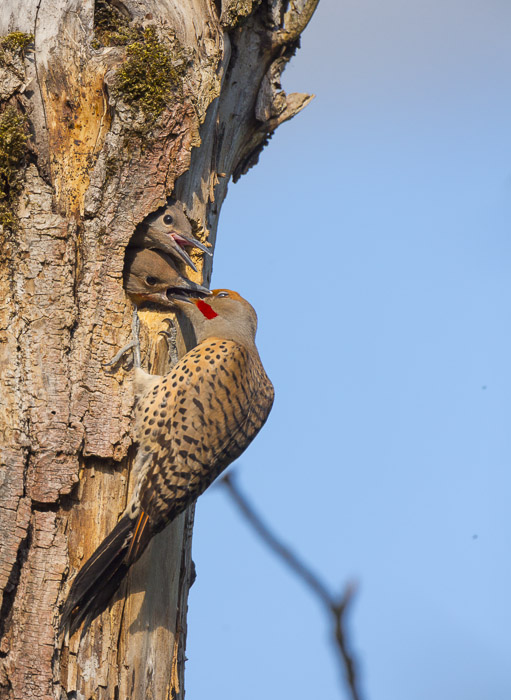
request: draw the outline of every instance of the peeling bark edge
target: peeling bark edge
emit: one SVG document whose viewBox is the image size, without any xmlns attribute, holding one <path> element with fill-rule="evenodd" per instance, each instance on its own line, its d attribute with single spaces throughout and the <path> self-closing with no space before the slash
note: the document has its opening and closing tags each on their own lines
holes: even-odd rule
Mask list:
<svg viewBox="0 0 511 700">
<path fill-rule="evenodd" d="M 32 527 L 30 523 L 25 536 L 19 543 L 17 551 L 16 558 L 3 591 L 3 595 L 2 604 L 0 608 L 0 639 L 3 639 L 5 630 L 9 624 L 16 595 L 19 584 L 22 569 L 27 560 L 32 538 Z M 6 656 L 7 652 L 0 647 L 0 657 Z"/>
</svg>

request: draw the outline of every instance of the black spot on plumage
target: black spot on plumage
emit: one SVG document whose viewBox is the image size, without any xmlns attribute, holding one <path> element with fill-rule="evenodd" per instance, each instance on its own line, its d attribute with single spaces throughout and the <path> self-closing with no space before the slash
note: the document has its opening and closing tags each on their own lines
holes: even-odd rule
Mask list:
<svg viewBox="0 0 511 700">
<path fill-rule="evenodd" d="M 185 471 L 177 471 L 176 470 L 175 475 L 177 478 L 185 479 L 185 480 L 189 479 L 189 473 Z"/>
<path fill-rule="evenodd" d="M 227 425 L 228 425 L 228 417 L 224 408 L 222 401 L 221 401 L 216 397 L 217 402 L 224 419 L 224 424 Z"/>
<path fill-rule="evenodd" d="M 219 386 L 225 393 L 227 399 L 230 404 L 232 404 L 230 397 L 231 392 L 228 386 L 226 385 L 218 378 L 217 381 Z"/>
<path fill-rule="evenodd" d="M 194 397 L 193 400 L 193 402 L 201 412 L 204 412 L 204 407 L 201 401 L 198 399 Z"/>
<path fill-rule="evenodd" d="M 206 422 L 203 415 L 201 413 L 197 415 L 200 422 L 203 427 L 206 427 Z"/>
</svg>

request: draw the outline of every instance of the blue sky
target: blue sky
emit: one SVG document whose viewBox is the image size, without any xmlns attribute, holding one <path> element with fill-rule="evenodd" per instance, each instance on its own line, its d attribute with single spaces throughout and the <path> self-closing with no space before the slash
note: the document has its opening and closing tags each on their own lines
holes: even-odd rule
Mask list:
<svg viewBox="0 0 511 700">
<path fill-rule="evenodd" d="M 316 100 L 300 115 L 277 131 L 255 169 L 230 188 L 221 216 L 212 284 L 237 289 L 252 302 L 259 315 L 258 346 L 278 397 L 266 427 L 234 468 L 245 493 L 278 534 L 315 568 L 335 592 L 351 579 L 360 585 L 348 623 L 366 700 L 508 700 L 511 696 L 511 556 L 510 477 L 511 339 L 510 326 L 511 74 L 511 5 L 501 0 L 386 0 L 322 0 L 303 38 L 302 48 L 284 73 L 285 90 L 316 93 Z M 193 551 L 199 576 L 190 593 L 186 689 L 189 700 L 331 699 L 342 697 L 328 626 L 319 605 L 249 529 L 222 488 L 213 486 L 198 502 Z"/>
</svg>

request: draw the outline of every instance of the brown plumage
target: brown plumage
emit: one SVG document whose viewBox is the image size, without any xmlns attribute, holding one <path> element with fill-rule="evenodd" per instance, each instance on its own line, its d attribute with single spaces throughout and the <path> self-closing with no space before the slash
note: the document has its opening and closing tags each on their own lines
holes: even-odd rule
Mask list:
<svg viewBox="0 0 511 700">
<path fill-rule="evenodd" d="M 124 286 L 132 301 L 138 306 L 147 301 L 168 305 L 170 296 L 177 293 L 196 293 L 202 295 L 210 295 L 209 290 L 181 275 L 172 259 L 166 254 L 156 250 L 135 248 L 129 247 L 126 252 L 124 274 Z"/>
<path fill-rule="evenodd" d="M 130 242 L 131 246 L 139 248 L 149 248 L 162 251 L 185 263 L 197 272 L 197 269 L 184 247 L 196 247 L 211 256 L 211 251 L 202 243 L 192 236 L 192 228 L 181 203 L 171 198 L 166 206 L 161 208 L 149 216 L 137 226 L 136 230 Z"/>
<path fill-rule="evenodd" d="M 251 305 L 236 293 L 228 290 L 215 290 L 207 301 L 196 299 L 174 302 L 192 321 L 198 345 L 181 359 L 166 377 L 149 375 L 138 367 L 135 371 L 135 391 L 138 397 L 135 412 L 135 433 L 139 446 L 134 466 L 136 482 L 133 496 L 118 524 L 80 571 L 74 581 L 62 613 L 61 628 L 69 628 L 71 635 L 85 619 L 86 625 L 105 609 L 131 564 L 138 559 L 155 533 L 159 532 L 199 496 L 225 468 L 245 450 L 264 424 L 272 406 L 274 391 L 260 360 L 255 344 L 257 317 Z"/>
</svg>

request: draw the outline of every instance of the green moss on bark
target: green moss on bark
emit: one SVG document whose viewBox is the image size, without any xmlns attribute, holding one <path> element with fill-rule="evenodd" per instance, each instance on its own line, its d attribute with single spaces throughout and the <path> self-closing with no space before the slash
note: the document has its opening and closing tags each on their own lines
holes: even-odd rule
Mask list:
<svg viewBox="0 0 511 700">
<path fill-rule="evenodd" d="M 20 114 L 14 106 L 8 106 L 0 116 L 0 223 L 4 228 L 12 230 L 16 229 L 17 221 L 13 211 L 20 193 L 24 177 L 27 134 L 27 126 L 25 117 Z"/>
<path fill-rule="evenodd" d="M 34 35 L 21 32 L 13 32 L 0 39 L 0 65 L 9 65 L 17 57 L 23 58 L 27 50 L 31 50 L 31 46 L 34 40 Z"/>
<path fill-rule="evenodd" d="M 243 24 L 249 16 L 253 14 L 262 1 L 260 0 L 229 0 L 226 2 L 222 3 L 221 25 L 226 29 L 231 30 Z"/>
<path fill-rule="evenodd" d="M 105 0 L 96 0 L 95 4 L 94 19 L 94 26 L 96 38 L 93 43 L 93 48 L 99 48 L 102 46 L 124 46 L 135 41 L 141 36 L 142 32 L 141 28 L 132 25 L 130 19 L 123 14 L 122 12 Z"/>
<path fill-rule="evenodd" d="M 159 41 L 154 28 L 149 27 L 144 30 L 140 39 L 127 45 L 127 60 L 118 73 L 115 86 L 115 90 L 120 97 L 134 109 L 141 109 L 148 120 L 154 121 L 162 112 L 170 94 L 180 86 L 181 79 L 186 69 L 186 59 L 175 39 L 174 56 L 168 47 Z"/>
</svg>

